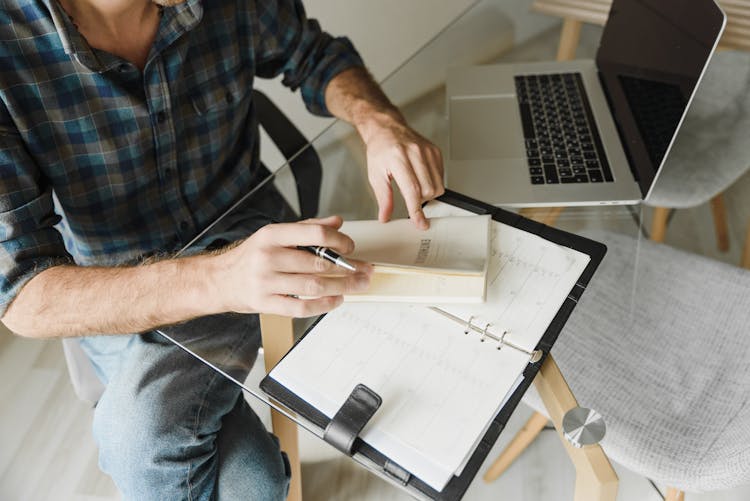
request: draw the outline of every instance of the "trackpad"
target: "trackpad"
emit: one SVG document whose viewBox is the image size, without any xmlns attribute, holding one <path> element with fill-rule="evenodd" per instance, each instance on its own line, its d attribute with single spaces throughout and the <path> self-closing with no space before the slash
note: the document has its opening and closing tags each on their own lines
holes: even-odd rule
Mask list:
<svg viewBox="0 0 750 501">
<path fill-rule="evenodd" d="M 450 155 L 453 160 L 471 160 L 497 158 L 525 158 L 525 148 L 517 102 L 515 96 L 493 97 L 450 99 Z"/>
</svg>

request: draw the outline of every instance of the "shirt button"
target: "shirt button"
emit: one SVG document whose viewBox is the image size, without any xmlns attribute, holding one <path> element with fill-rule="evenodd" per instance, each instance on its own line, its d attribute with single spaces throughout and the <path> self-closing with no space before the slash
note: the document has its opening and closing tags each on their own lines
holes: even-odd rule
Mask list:
<svg viewBox="0 0 750 501">
<path fill-rule="evenodd" d="M 130 71 L 131 66 L 130 65 L 126 63 L 121 63 L 123 64 L 118 65 L 117 70 L 122 73 Z"/>
<path fill-rule="evenodd" d="M 228 104 L 231 104 L 234 100 L 234 96 L 229 92 L 227 92 L 225 96 L 225 99 Z"/>
<path fill-rule="evenodd" d="M 166 168 L 164 172 L 164 177 L 167 178 L 171 177 L 173 171 L 172 168 Z"/>
<path fill-rule="evenodd" d="M 164 111 L 160 111 L 157 115 L 157 122 L 161 124 L 165 122 L 167 117 L 166 113 Z"/>
<path fill-rule="evenodd" d="M 179 227 L 181 232 L 186 232 L 189 228 L 189 223 L 186 221 L 182 221 L 181 223 L 180 221 Z"/>
</svg>

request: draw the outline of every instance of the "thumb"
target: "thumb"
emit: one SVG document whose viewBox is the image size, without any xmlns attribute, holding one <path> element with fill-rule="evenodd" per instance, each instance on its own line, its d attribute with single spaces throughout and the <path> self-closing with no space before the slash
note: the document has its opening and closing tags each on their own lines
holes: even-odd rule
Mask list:
<svg viewBox="0 0 750 501">
<path fill-rule="evenodd" d="M 313 224 L 326 226 L 331 227 L 335 229 L 339 229 L 343 223 L 343 219 L 337 215 L 333 215 L 322 218 L 312 218 L 301 221 L 299 221 L 303 224 Z"/>
</svg>

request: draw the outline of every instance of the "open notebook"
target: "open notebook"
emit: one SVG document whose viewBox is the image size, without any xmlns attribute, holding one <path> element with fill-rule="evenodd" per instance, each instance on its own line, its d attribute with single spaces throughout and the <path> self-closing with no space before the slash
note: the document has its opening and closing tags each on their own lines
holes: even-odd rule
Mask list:
<svg viewBox="0 0 750 501">
<path fill-rule="evenodd" d="M 469 218 L 451 216 L 432 218 L 429 230 L 418 230 L 410 220 L 403 219 L 382 223 L 376 220 L 345 222 L 341 230 L 355 241 L 355 251 L 347 256 L 374 264 L 374 270 L 369 289 L 365 292 L 345 296 L 346 302 L 385 302 L 432 303 L 438 302 L 461 303 L 479 303 L 484 299 L 489 247 L 490 215 L 473 215 Z"/>
<path fill-rule="evenodd" d="M 419 490 L 440 493 L 452 479 L 459 476 L 509 397 L 522 382 L 526 367 L 538 360 L 537 346 L 555 319 L 555 337 L 570 312 L 561 314 L 563 305 L 577 286 L 591 260 L 590 255 L 503 223 L 492 220 L 486 303 L 473 305 L 346 304 L 323 317 L 278 364 L 260 386 L 275 398 L 279 387 L 284 388 L 282 401 L 293 408 L 296 400 L 332 419 L 357 384 L 365 384 L 382 398 L 382 403 L 359 435 L 361 440 L 428 486 Z M 427 210 L 428 214 L 458 213 L 458 208 L 434 202 Z"/>
</svg>

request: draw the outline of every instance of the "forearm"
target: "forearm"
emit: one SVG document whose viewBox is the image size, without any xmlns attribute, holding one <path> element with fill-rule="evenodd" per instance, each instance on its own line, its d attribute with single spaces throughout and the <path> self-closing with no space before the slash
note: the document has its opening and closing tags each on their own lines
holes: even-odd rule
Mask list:
<svg viewBox="0 0 750 501">
<path fill-rule="evenodd" d="M 405 121 L 399 110 L 393 105 L 377 83 L 366 69 L 361 67 L 355 67 L 341 72 L 330 81 L 325 92 L 326 105 L 331 114 L 352 124 L 366 143 L 382 124 L 390 122 L 405 125 Z"/>
<path fill-rule="evenodd" d="M 90 267 L 60 266 L 45 270 L 28 282 L 22 289 L 2 318 L 3 323 L 12 331 L 23 336 L 40 338 L 78 336 L 96 334 L 123 334 L 147 331 L 159 326 L 180 322 L 196 317 L 221 312 L 220 295 L 214 279 L 216 262 L 210 254 L 187 258 L 171 259 L 133 267 L 101 268 Z"/>
<path fill-rule="evenodd" d="M 384 222 L 390 219 L 393 208 L 392 181 L 396 182 L 404 199 L 410 217 L 418 228 L 425 229 L 430 226 L 421 209 L 421 204 L 444 193 L 442 155 L 439 148 L 408 126 L 402 114 L 389 100 L 365 68 L 357 67 L 341 72 L 328 83 L 325 93 L 326 106 L 331 113 L 353 125 L 364 142 L 367 158 L 368 178 L 378 203 L 379 211 L 378 218 Z"/>
</svg>

